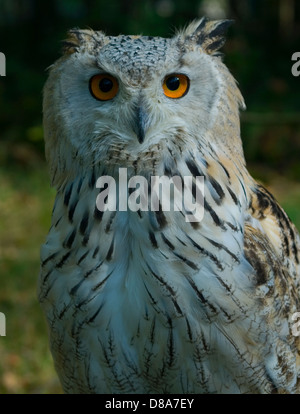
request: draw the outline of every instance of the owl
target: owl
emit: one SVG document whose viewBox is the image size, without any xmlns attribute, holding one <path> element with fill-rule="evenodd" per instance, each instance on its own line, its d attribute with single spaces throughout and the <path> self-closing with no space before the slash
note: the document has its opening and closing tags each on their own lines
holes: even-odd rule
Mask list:
<svg viewBox="0 0 300 414">
<path fill-rule="evenodd" d="M 51 68 L 44 90 L 43 110 L 46 154 L 52 182 L 57 191 L 50 230 L 41 251 L 41 268 L 38 285 L 38 296 L 49 327 L 50 344 L 55 366 L 65 393 L 162 393 L 296 393 L 300 391 L 300 340 L 292 328 L 292 317 L 300 308 L 300 237 L 287 215 L 267 190 L 253 179 L 247 170 L 241 142 L 239 112 L 245 105 L 235 80 L 223 62 L 219 51 L 225 41 L 224 35 L 231 21 L 202 19 L 193 22 L 170 38 L 130 35 L 108 36 L 100 31 L 73 29 L 65 43 L 63 55 Z M 152 178 L 166 177 L 172 185 L 154 190 Z M 162 193 L 170 200 L 170 209 L 161 203 Z M 197 205 L 203 207 L 197 217 L 192 207 Z M 157 209 L 153 207 L 149 194 L 154 194 Z M 190 204 L 178 205 L 185 197 L 190 199 Z"/>
</svg>

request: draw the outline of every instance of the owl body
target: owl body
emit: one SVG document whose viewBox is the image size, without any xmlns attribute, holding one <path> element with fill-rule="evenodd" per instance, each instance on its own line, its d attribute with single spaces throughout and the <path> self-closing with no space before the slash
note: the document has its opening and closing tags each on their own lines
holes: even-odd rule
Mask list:
<svg viewBox="0 0 300 414">
<path fill-rule="evenodd" d="M 53 358 L 65 393 L 299 393 L 299 338 L 292 335 L 290 316 L 299 309 L 299 236 L 286 215 L 269 193 L 252 179 L 246 168 L 240 139 L 239 110 L 244 104 L 236 83 L 216 52 L 224 43 L 223 33 L 229 21 L 211 22 L 203 18 L 170 39 L 130 36 L 109 37 L 100 32 L 74 30 L 66 43 L 64 56 L 52 67 L 44 96 L 44 117 L 46 152 L 53 183 L 57 190 L 50 231 L 41 251 L 41 272 L 39 280 L 39 298 L 48 321 Z M 203 200 L 204 215 L 201 221 L 189 221 L 187 208 L 177 211 L 151 210 L 150 201 L 147 209 L 102 211 L 96 207 L 98 177 L 109 176 L 119 185 L 119 168 L 127 168 L 128 178 L 144 177 L 149 184 L 152 176 L 193 177 L 193 186 L 183 190 L 195 198 L 198 176 L 204 177 Z M 107 197 L 115 197 L 117 207 L 121 205 L 120 193 L 107 189 Z"/>
</svg>

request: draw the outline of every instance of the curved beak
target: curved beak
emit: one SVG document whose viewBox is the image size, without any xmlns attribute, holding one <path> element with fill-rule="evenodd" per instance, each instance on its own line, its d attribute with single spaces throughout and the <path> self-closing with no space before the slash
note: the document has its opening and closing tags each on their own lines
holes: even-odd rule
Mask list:
<svg viewBox="0 0 300 414">
<path fill-rule="evenodd" d="M 136 133 L 139 143 L 143 143 L 145 136 L 146 122 L 147 124 L 148 115 L 145 110 L 143 106 L 144 105 L 136 105 L 135 110 L 135 116 L 132 122 L 132 128 L 135 133 Z"/>
</svg>

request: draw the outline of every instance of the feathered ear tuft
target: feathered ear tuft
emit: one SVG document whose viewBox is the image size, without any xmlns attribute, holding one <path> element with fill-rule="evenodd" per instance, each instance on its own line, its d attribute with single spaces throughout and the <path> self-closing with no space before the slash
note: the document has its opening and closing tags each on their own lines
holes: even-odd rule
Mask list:
<svg viewBox="0 0 300 414">
<path fill-rule="evenodd" d="M 229 26 L 233 24 L 234 20 L 210 20 L 204 16 L 200 21 L 197 21 L 190 24 L 184 32 L 185 35 L 191 40 L 197 43 L 206 53 L 210 54 L 214 54 L 224 45 L 226 41 L 225 34 Z"/>
<path fill-rule="evenodd" d="M 82 37 L 81 30 L 79 29 L 73 29 L 68 32 L 68 36 L 67 39 L 62 42 L 63 47 L 62 49 L 64 54 L 71 54 L 76 52 L 80 46 Z"/>
<path fill-rule="evenodd" d="M 97 33 L 92 30 L 86 29 L 82 29 L 74 28 L 69 31 L 67 39 L 63 43 L 63 53 L 67 55 L 72 54 L 78 51 L 80 47 L 84 47 L 91 48 L 91 39 L 98 43 L 98 45 L 102 43 L 102 39 L 105 35 L 101 32 L 97 32 Z"/>
</svg>

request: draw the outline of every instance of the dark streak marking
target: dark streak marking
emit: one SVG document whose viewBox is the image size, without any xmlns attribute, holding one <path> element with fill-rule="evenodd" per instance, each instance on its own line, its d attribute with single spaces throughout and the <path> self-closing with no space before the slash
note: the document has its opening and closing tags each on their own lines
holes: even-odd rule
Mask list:
<svg viewBox="0 0 300 414">
<path fill-rule="evenodd" d="M 73 218 L 76 207 L 78 203 L 79 199 L 76 199 L 72 204 L 69 210 L 68 215 L 69 220 L 72 224 L 73 221 Z"/>
<path fill-rule="evenodd" d="M 224 281 L 221 277 L 217 276 L 216 277 L 217 279 L 220 283 L 226 290 L 228 293 L 232 293 L 231 289 L 230 288 Z"/>
<path fill-rule="evenodd" d="M 149 231 L 149 238 L 151 242 L 152 245 L 155 249 L 158 248 L 157 242 L 154 234 L 152 231 Z"/>
<path fill-rule="evenodd" d="M 92 173 L 89 180 L 89 186 L 92 190 L 95 187 L 96 179 L 95 171 L 93 167 Z"/>
<path fill-rule="evenodd" d="M 162 208 L 160 202 L 159 204 L 159 210 L 155 212 L 156 217 L 159 227 L 162 228 L 166 226 L 167 222 L 166 218 L 161 208 Z"/>
<path fill-rule="evenodd" d="M 103 211 L 98 210 L 97 206 L 96 208 L 95 206 L 94 215 L 93 215 L 94 217 L 97 221 L 101 222 L 103 215 Z"/>
<path fill-rule="evenodd" d="M 78 183 L 77 190 L 77 194 L 79 194 L 82 186 L 83 179 L 81 177 Z"/>
<path fill-rule="evenodd" d="M 240 203 L 236 196 L 233 192 L 229 186 L 226 187 L 232 199 L 236 205 L 240 205 Z"/>
<path fill-rule="evenodd" d="M 78 266 L 85 258 L 88 254 L 89 252 L 89 250 L 87 250 L 80 258 L 77 263 Z"/>
<path fill-rule="evenodd" d="M 82 244 L 83 246 L 87 246 L 89 239 L 90 233 L 88 232 L 86 232 L 82 240 Z"/>
<path fill-rule="evenodd" d="M 53 259 L 57 256 L 59 252 L 56 252 L 52 254 L 45 259 L 41 264 L 42 267 L 44 267 L 47 262 Z"/>
<path fill-rule="evenodd" d="M 82 279 L 70 290 L 70 295 L 74 295 L 82 284 L 92 273 L 100 268 L 103 263 L 103 261 L 102 261 L 95 267 L 86 272 Z M 103 284 L 108 278 L 111 275 L 112 271 L 106 278 L 97 285 L 92 288 L 92 291 L 95 291 L 97 287 Z M 91 299 L 87 298 L 89 299 L 85 299 L 75 306 L 78 308 L 79 308 L 84 304 L 86 303 Z"/>
<path fill-rule="evenodd" d="M 111 228 L 111 226 L 116 215 L 116 211 L 113 211 L 110 216 L 109 220 L 105 228 L 105 232 L 108 233 L 109 233 L 109 232 Z"/>
<path fill-rule="evenodd" d="M 176 236 L 176 238 L 182 245 L 187 246 L 186 243 L 185 243 L 180 239 Z"/>
<path fill-rule="evenodd" d="M 92 288 L 92 291 L 95 291 L 99 289 L 108 279 L 114 271 L 113 269 L 104 279 Z M 102 261 L 100 265 L 102 265 L 103 262 Z M 100 267 L 99 265 L 98 268 Z"/>
<path fill-rule="evenodd" d="M 283 235 L 285 249 L 285 252 L 286 256 L 290 256 L 289 241 L 287 236 L 284 232 Z"/>
<path fill-rule="evenodd" d="M 72 182 L 65 193 L 64 200 L 65 207 L 66 206 L 68 206 L 70 199 L 73 187 L 73 183 Z"/>
<path fill-rule="evenodd" d="M 60 313 L 58 314 L 58 318 L 61 320 L 63 317 L 65 313 L 69 308 L 70 310 L 70 308 L 72 304 L 70 301 L 69 304 L 64 306 L 64 307 Z"/>
<path fill-rule="evenodd" d="M 185 263 L 194 270 L 199 270 L 199 268 L 192 262 L 186 258 L 175 252 L 173 252 L 174 255 L 179 258 Z"/>
<path fill-rule="evenodd" d="M 173 177 L 173 175 L 171 169 L 165 165 L 164 166 L 164 175 L 169 177 L 169 178 Z M 171 155 L 172 157 L 172 153 L 171 153 L 169 148 L 168 148 Z"/>
<path fill-rule="evenodd" d="M 95 258 L 98 253 L 99 249 L 99 246 L 97 246 L 94 251 L 93 256 L 92 254 L 92 258 Z"/>
<path fill-rule="evenodd" d="M 50 279 L 48 284 L 47 287 L 46 291 L 44 291 L 42 295 L 40 295 L 39 299 L 41 302 L 47 297 L 53 286 L 57 280 L 57 276 L 55 279 Z M 44 284 L 52 272 L 52 269 L 51 271 L 47 273 L 43 280 L 43 284 Z"/>
<path fill-rule="evenodd" d="M 156 320 L 154 316 L 151 326 L 150 333 L 150 342 L 153 346 L 154 345 L 155 337 L 155 330 Z"/>
<path fill-rule="evenodd" d="M 247 200 L 247 195 L 245 187 L 243 183 L 239 177 L 239 182 L 241 186 L 246 200 Z"/>
<path fill-rule="evenodd" d="M 226 284 L 224 280 L 220 277 L 216 275 L 216 278 L 219 282 L 226 290 L 227 292 L 231 294 L 231 298 L 233 301 L 238 307 L 245 316 L 246 312 L 244 308 L 241 305 L 239 301 L 234 295 L 232 290 L 229 285 Z"/>
<path fill-rule="evenodd" d="M 56 197 L 54 203 L 52 210 L 52 215 L 53 215 L 58 203 L 58 197 Z"/>
<path fill-rule="evenodd" d="M 209 344 L 207 342 L 203 333 L 201 336 L 201 341 L 205 352 L 209 352 L 210 350 Z"/>
<path fill-rule="evenodd" d="M 225 221 L 226 225 L 231 228 L 234 232 L 239 232 L 237 231 L 243 232 L 243 229 L 239 223 L 239 227 L 238 227 L 234 225 L 230 222 L 229 221 Z"/>
<path fill-rule="evenodd" d="M 54 226 L 55 227 L 57 227 L 61 220 L 62 220 L 63 216 L 61 216 L 56 222 Z"/>
<path fill-rule="evenodd" d="M 61 268 L 65 263 L 66 261 L 69 257 L 71 253 L 71 250 L 67 252 L 61 259 L 59 263 L 57 263 L 55 267 L 57 268 Z"/>
<path fill-rule="evenodd" d="M 52 269 L 43 277 L 42 281 L 43 285 L 46 281 L 47 283 L 47 280 L 52 272 L 53 269 Z M 44 298 L 46 296 L 45 294 Z"/>
<path fill-rule="evenodd" d="M 202 247 L 197 243 L 189 236 L 186 233 L 186 237 L 192 242 L 193 246 L 197 248 L 202 254 L 210 258 L 217 266 L 220 270 L 224 270 L 224 267 L 218 259 L 214 254 L 207 250 Z"/>
<path fill-rule="evenodd" d="M 204 201 L 204 209 L 208 211 L 212 218 L 214 222 L 217 226 L 223 228 L 221 229 L 225 230 L 224 222 L 220 219 L 216 213 L 208 203 L 205 198 Z"/>
<path fill-rule="evenodd" d="M 222 168 L 226 175 L 229 180 L 231 179 L 229 178 L 231 178 L 229 173 L 227 169 L 222 163 L 223 162 L 218 161 L 218 163 Z"/>
<path fill-rule="evenodd" d="M 103 306 L 103 304 L 101 304 L 97 310 L 92 317 L 87 320 L 87 322 L 88 324 L 93 322 L 101 310 Z"/>
<path fill-rule="evenodd" d="M 172 287 L 161 277 L 156 274 L 147 263 L 146 263 L 151 273 L 168 291 L 171 295 L 171 298 L 174 305 L 176 309 L 179 314 L 183 315 L 182 311 L 180 307 L 177 302 L 176 293 Z M 148 291 L 147 287 L 146 290 Z"/>
<path fill-rule="evenodd" d="M 230 323 L 230 320 L 232 323 L 232 315 L 229 314 L 225 309 L 220 306 L 219 307 L 220 309 Z"/>
<path fill-rule="evenodd" d="M 167 340 L 168 348 L 168 366 L 170 369 L 173 365 L 175 360 L 175 354 L 174 339 L 172 321 L 171 317 L 169 320 L 170 329 L 169 327 L 169 329 L 168 342 Z"/>
<path fill-rule="evenodd" d="M 185 276 L 187 280 L 191 286 L 194 290 L 197 296 L 203 304 L 207 305 L 214 313 L 217 313 L 217 311 L 215 307 L 204 297 L 202 293 L 197 287 L 195 283 L 190 277 L 186 276 Z M 207 316 L 208 318 L 208 315 Z"/>
<path fill-rule="evenodd" d="M 162 232 L 161 235 L 161 236 L 163 240 L 168 246 L 171 250 L 174 250 L 175 247 L 174 246 L 165 236 Z"/>
<path fill-rule="evenodd" d="M 154 306 L 158 303 L 157 302 L 151 294 L 148 288 L 144 282 L 144 286 L 146 290 L 146 291 L 149 296 L 151 300 L 151 305 Z"/>
<path fill-rule="evenodd" d="M 213 240 L 207 237 L 205 237 L 213 246 L 218 248 L 220 251 L 221 249 L 224 250 L 226 252 L 238 263 L 240 262 L 239 258 L 233 253 L 225 246 L 224 245 Z"/>
<path fill-rule="evenodd" d="M 106 258 L 107 261 L 110 261 L 111 260 L 114 248 L 114 239 L 113 239 L 109 248 Z"/>
<path fill-rule="evenodd" d="M 79 281 L 81 282 L 79 282 L 74 286 L 73 286 L 69 292 L 70 295 L 73 296 L 74 296 L 79 288 L 82 284 L 84 282 L 85 278 L 84 278 Z M 75 306 L 78 307 L 78 305 Z"/>
<path fill-rule="evenodd" d="M 218 195 L 220 200 L 218 201 L 222 201 L 225 196 L 225 194 L 221 186 L 212 176 L 208 175 L 208 179 L 214 189 Z"/>
<path fill-rule="evenodd" d="M 202 176 L 202 175 L 197 166 L 193 160 L 186 160 L 186 164 L 188 168 L 194 177 L 198 176 Z"/>
<path fill-rule="evenodd" d="M 193 339 L 193 337 L 192 332 L 188 318 L 186 316 L 185 321 L 186 319 L 187 331 L 189 339 L 192 343 Z"/>
<path fill-rule="evenodd" d="M 76 233 L 76 228 L 74 228 L 70 235 L 69 234 L 65 240 L 64 239 L 63 246 L 65 248 L 71 248 L 72 245 L 74 241 Z"/>
<path fill-rule="evenodd" d="M 84 214 L 79 226 L 79 230 L 82 235 L 84 235 L 87 228 L 89 219 L 89 214 L 87 210 Z"/>
</svg>

